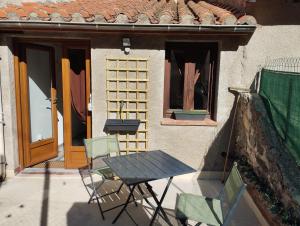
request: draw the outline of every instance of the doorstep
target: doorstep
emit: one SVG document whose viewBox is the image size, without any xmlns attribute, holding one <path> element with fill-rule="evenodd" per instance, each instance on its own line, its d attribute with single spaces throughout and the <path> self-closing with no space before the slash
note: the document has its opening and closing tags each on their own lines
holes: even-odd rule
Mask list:
<svg viewBox="0 0 300 226">
<path fill-rule="evenodd" d="M 65 176 L 63 175 L 74 176 L 80 176 L 79 173 L 78 169 L 72 169 L 54 168 L 25 168 L 25 169 L 21 171 L 18 175 L 19 176 L 42 175 L 47 174 L 56 175 L 60 175 Z"/>
</svg>

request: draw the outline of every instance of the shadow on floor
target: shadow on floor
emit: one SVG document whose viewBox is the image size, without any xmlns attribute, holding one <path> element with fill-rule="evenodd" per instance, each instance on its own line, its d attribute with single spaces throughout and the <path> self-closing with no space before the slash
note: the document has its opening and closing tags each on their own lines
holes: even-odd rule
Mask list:
<svg viewBox="0 0 300 226">
<path fill-rule="evenodd" d="M 129 213 L 136 223 L 136 224 L 132 221 L 125 211 L 114 225 L 112 222 L 115 217 L 119 212 L 120 208 L 113 210 L 109 212 L 105 213 L 105 220 L 103 220 L 99 212 L 98 207 L 96 203 L 89 204 L 85 203 L 79 203 L 74 203 L 70 209 L 67 214 L 67 226 L 80 226 L 84 225 L 87 226 L 94 226 L 98 225 L 105 226 L 131 226 L 138 225 L 143 226 L 149 225 L 152 217 L 153 210 L 139 203 L 137 207 L 132 203 L 127 208 Z M 172 223 L 174 226 L 178 225 L 176 220 L 174 217 L 174 212 L 170 210 L 165 210 Z M 153 226 L 163 226 L 168 225 L 158 216 Z"/>
<path fill-rule="evenodd" d="M 40 226 L 47 226 L 48 221 L 49 203 L 49 195 L 50 181 L 49 164 L 47 161 L 45 164 L 45 176 L 43 188 L 43 192 L 42 203 L 40 219 Z"/>
<path fill-rule="evenodd" d="M 90 226 L 97 225 L 106 226 L 113 225 L 118 226 L 145 225 L 149 225 L 153 215 L 154 211 L 147 203 L 143 198 L 143 197 L 137 188 L 134 192 L 134 195 L 137 203 L 137 207 L 132 201 L 127 208 L 128 214 L 125 210 L 116 223 L 112 225 L 112 222 L 118 214 L 121 209 L 121 206 L 115 209 L 104 213 L 105 220 L 102 219 L 98 206 L 96 201 L 90 204 L 82 202 L 78 202 L 74 203 L 67 213 L 67 226 L 92 225 Z M 124 185 L 118 194 L 114 193 L 104 197 L 100 200 L 101 206 L 104 211 L 118 205 L 125 203 L 129 194 L 129 189 Z M 122 181 L 106 181 L 99 189 L 102 195 L 108 194 L 118 189 Z M 173 226 L 178 225 L 175 217 L 174 210 L 165 209 L 166 213 L 170 219 Z M 147 190 L 145 186 L 141 186 L 145 197 L 152 203 L 153 199 L 150 194 Z M 156 226 L 161 226 L 166 225 L 165 221 L 158 215 L 154 224 Z"/>
</svg>

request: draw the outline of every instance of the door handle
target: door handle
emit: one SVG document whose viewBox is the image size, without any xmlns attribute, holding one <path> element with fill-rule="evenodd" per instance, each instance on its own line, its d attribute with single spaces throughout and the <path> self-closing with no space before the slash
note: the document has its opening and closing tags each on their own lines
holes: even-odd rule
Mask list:
<svg viewBox="0 0 300 226">
<path fill-rule="evenodd" d="M 57 97 L 53 102 L 53 104 L 56 104 L 60 102 L 60 101 Z"/>
</svg>

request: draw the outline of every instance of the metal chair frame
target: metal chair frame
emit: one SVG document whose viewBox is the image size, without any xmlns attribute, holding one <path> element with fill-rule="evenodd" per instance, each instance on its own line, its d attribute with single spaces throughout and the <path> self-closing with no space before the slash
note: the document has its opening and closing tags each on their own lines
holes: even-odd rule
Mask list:
<svg viewBox="0 0 300 226">
<path fill-rule="evenodd" d="M 123 181 L 121 184 L 119 188 L 115 191 L 102 195 L 99 190 L 102 185 L 104 184 L 107 179 L 101 172 L 97 173 L 96 174 L 97 169 L 93 169 L 93 161 L 94 161 L 99 158 L 105 158 L 110 157 L 111 153 L 115 153 L 119 156 L 120 149 L 118 141 L 116 136 L 112 135 L 107 135 L 109 136 L 104 136 L 87 139 L 84 140 L 85 151 L 87 162 L 88 168 L 87 170 L 91 181 L 92 191 L 92 192 L 89 191 L 88 186 L 85 182 L 83 176 L 82 177 L 82 181 L 90 197 L 88 201 L 88 204 L 95 200 L 97 201 L 97 204 L 103 220 L 105 220 L 104 213 L 113 209 L 114 209 L 120 206 L 116 206 L 109 209 L 105 210 L 102 209 L 101 204 L 99 200 L 100 199 L 106 196 L 108 196 L 112 194 L 118 194 L 124 184 Z M 117 150 L 114 151 L 106 150 L 103 154 L 94 156 L 88 154 L 88 142 L 95 142 L 92 140 L 99 140 L 101 139 L 116 139 L 115 141 L 117 145 Z M 102 179 L 97 186 L 93 178 L 93 175 L 97 175 L 101 177 Z M 104 169 L 109 169 L 108 165 L 107 167 L 103 168 Z M 135 202 L 135 198 L 133 196 L 134 200 Z"/>
<path fill-rule="evenodd" d="M 233 214 L 236 209 L 239 202 L 242 196 L 246 190 L 246 184 L 244 183 L 237 169 L 237 163 L 235 162 L 231 171 L 225 183 L 225 185 L 222 189 L 218 196 L 217 200 L 220 200 L 221 204 L 221 207 L 223 206 L 225 196 L 226 188 L 226 184 L 234 168 L 237 170 L 237 173 L 239 178 L 241 182 L 241 186 L 239 189 L 238 193 L 234 196 L 234 200 L 231 204 L 229 209 L 224 219 L 224 212 L 223 208 L 221 208 L 222 212 L 223 219 L 223 223 L 220 223 L 220 226 L 228 226 L 232 217 Z M 182 225 L 186 226 L 188 218 L 184 218 L 178 219 L 177 216 L 176 217 L 180 222 Z M 202 225 L 201 224 L 201 223 L 205 223 L 207 222 L 199 222 L 195 225 L 198 226 Z"/>
</svg>

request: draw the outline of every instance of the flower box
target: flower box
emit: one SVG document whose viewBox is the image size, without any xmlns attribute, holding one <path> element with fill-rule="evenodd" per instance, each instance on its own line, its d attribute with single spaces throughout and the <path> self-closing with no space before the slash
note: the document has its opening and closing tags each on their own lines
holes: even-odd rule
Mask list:
<svg viewBox="0 0 300 226">
<path fill-rule="evenodd" d="M 104 127 L 104 131 L 107 133 L 117 132 L 124 133 L 129 133 L 136 132 L 138 129 L 140 122 L 140 120 L 134 119 L 107 119 Z"/>
<path fill-rule="evenodd" d="M 207 118 L 209 118 L 209 113 L 207 111 L 203 110 L 193 110 L 189 111 L 181 110 L 174 110 L 173 113 L 174 119 L 179 120 L 203 120 Z"/>
</svg>

